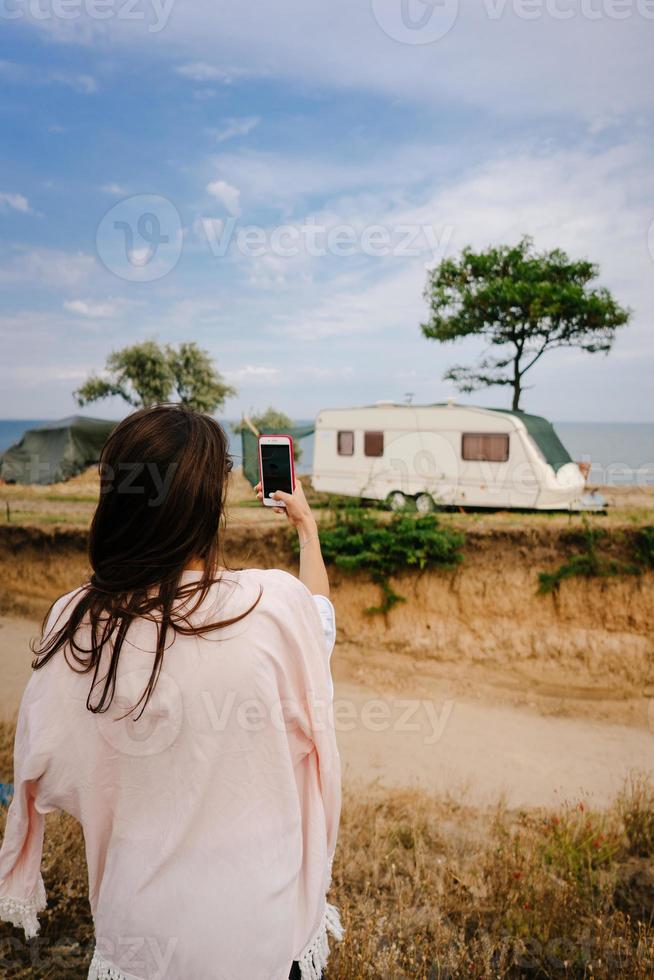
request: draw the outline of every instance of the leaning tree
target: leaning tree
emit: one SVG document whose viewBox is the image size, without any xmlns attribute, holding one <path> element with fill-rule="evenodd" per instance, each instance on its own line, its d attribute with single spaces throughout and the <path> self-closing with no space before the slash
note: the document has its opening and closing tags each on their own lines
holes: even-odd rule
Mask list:
<svg viewBox="0 0 654 980">
<path fill-rule="evenodd" d="M 584 260 L 572 260 L 560 249 L 537 253 L 530 238 L 525 236 L 517 245 L 491 247 L 480 253 L 466 247 L 458 259 L 446 259 L 429 272 L 424 295 L 429 304 L 429 320 L 420 326 L 425 337 L 443 342 L 478 336 L 487 341 L 488 351 L 475 366 L 453 366 L 443 376 L 466 393 L 488 386 L 509 386 L 513 391 L 512 408 L 519 411 L 525 376 L 547 351 L 562 347 L 579 348 L 589 353 L 610 352 L 618 328 L 629 322 L 631 311 L 619 305 L 606 288 L 594 285 L 599 273 L 598 265 Z"/>
</svg>

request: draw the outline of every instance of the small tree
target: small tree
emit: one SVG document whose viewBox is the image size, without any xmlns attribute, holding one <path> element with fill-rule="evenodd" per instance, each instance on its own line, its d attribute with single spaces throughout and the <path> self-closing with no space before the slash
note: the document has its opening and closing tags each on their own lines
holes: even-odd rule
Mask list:
<svg viewBox="0 0 654 980">
<path fill-rule="evenodd" d="M 208 353 L 193 343 L 181 343 L 177 349 L 169 345 L 162 347 L 154 341 L 145 341 L 111 353 L 107 359 L 104 377 L 91 376 L 74 394 L 79 406 L 116 395 L 135 407 L 145 407 L 170 401 L 175 395 L 180 402 L 195 410 L 213 413 L 221 408 L 226 398 L 235 394 L 235 389 L 223 381 Z"/>
<path fill-rule="evenodd" d="M 629 323 L 631 312 L 617 303 L 606 288 L 590 285 L 598 276 L 598 266 L 588 261 L 573 261 L 560 249 L 537 254 L 530 238 L 524 237 L 517 245 L 493 247 L 478 253 L 466 247 L 459 259 L 446 259 L 429 273 L 424 295 L 430 306 L 430 319 L 420 326 L 425 337 L 442 342 L 454 341 L 468 336 L 483 336 L 498 353 L 486 355 L 475 367 L 454 366 L 445 373 L 444 378 L 453 381 L 461 391 L 470 392 L 486 386 L 509 386 L 513 391 L 512 409 L 519 410 L 525 374 L 535 365 L 546 351 L 562 347 L 575 347 L 591 353 L 611 351 L 617 328 Z"/>
<path fill-rule="evenodd" d="M 256 429 L 260 431 L 267 430 L 282 434 L 287 432 L 293 427 L 293 423 L 289 416 L 271 406 L 263 412 L 256 414 L 249 415 L 249 419 Z M 298 442 L 294 442 L 294 459 L 296 463 L 300 461 L 302 454 L 302 450 Z M 234 431 L 240 432 L 248 426 L 243 420 L 233 426 Z"/>
<path fill-rule="evenodd" d="M 222 407 L 226 398 L 236 395 L 236 389 L 225 382 L 217 371 L 213 361 L 207 351 L 200 349 L 194 342 L 180 344 L 177 350 L 170 346 L 166 348 L 168 362 L 173 380 L 173 388 L 180 402 L 198 411 L 213 413 Z"/>
</svg>

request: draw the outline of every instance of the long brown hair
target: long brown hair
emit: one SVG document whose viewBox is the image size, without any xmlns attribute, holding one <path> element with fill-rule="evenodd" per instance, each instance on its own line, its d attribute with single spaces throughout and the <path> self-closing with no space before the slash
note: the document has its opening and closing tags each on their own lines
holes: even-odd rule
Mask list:
<svg viewBox="0 0 654 980">
<path fill-rule="evenodd" d="M 140 717 L 160 675 L 169 630 L 186 635 L 198 635 L 233 624 L 246 616 L 261 599 L 233 619 L 193 626 L 190 619 L 216 581 L 220 557 L 228 473 L 231 467 L 226 434 L 213 418 L 180 405 L 162 405 L 136 411 L 116 426 L 103 449 L 100 461 L 100 496 L 89 534 L 90 579 L 73 598 L 77 600 L 64 626 L 45 635 L 46 615 L 42 640 L 34 649 L 33 669 L 42 668 L 61 648 L 68 663 L 76 672 L 93 674 L 86 705 L 91 712 L 106 712 L 114 698 L 120 654 L 130 625 L 140 616 L 157 624 L 157 642 L 151 675 L 142 696 L 127 714 L 141 706 Z M 181 574 L 191 562 L 204 562 L 200 579 L 182 583 Z M 107 672 L 99 677 L 102 651 L 108 643 L 112 647 Z M 79 635 L 80 626 L 90 626 L 90 645 L 82 646 Z"/>
</svg>

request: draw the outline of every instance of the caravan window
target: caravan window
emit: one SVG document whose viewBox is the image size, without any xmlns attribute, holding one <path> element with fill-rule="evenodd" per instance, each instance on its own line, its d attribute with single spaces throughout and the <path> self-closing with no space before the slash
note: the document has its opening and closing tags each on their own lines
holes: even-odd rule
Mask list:
<svg viewBox="0 0 654 980">
<path fill-rule="evenodd" d="M 505 433 L 463 433 L 462 438 L 462 459 L 472 461 L 506 462 L 509 457 L 509 435 Z"/>
<path fill-rule="evenodd" d="M 338 431 L 337 436 L 337 451 L 339 455 L 348 456 L 352 456 L 354 453 L 354 431 Z"/>
<path fill-rule="evenodd" d="M 364 433 L 364 455 L 370 457 L 379 457 L 383 455 L 384 449 L 384 433 L 380 431 L 368 431 Z"/>
</svg>

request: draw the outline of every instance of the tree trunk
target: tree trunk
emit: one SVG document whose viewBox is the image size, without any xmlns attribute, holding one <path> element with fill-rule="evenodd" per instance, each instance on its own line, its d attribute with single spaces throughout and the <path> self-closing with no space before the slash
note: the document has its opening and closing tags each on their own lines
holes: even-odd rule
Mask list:
<svg viewBox="0 0 654 980">
<path fill-rule="evenodd" d="M 522 391 L 521 384 L 521 374 L 519 368 L 519 357 L 517 356 L 514 360 L 513 397 L 512 410 L 516 411 L 520 409 L 520 399 Z"/>
</svg>

